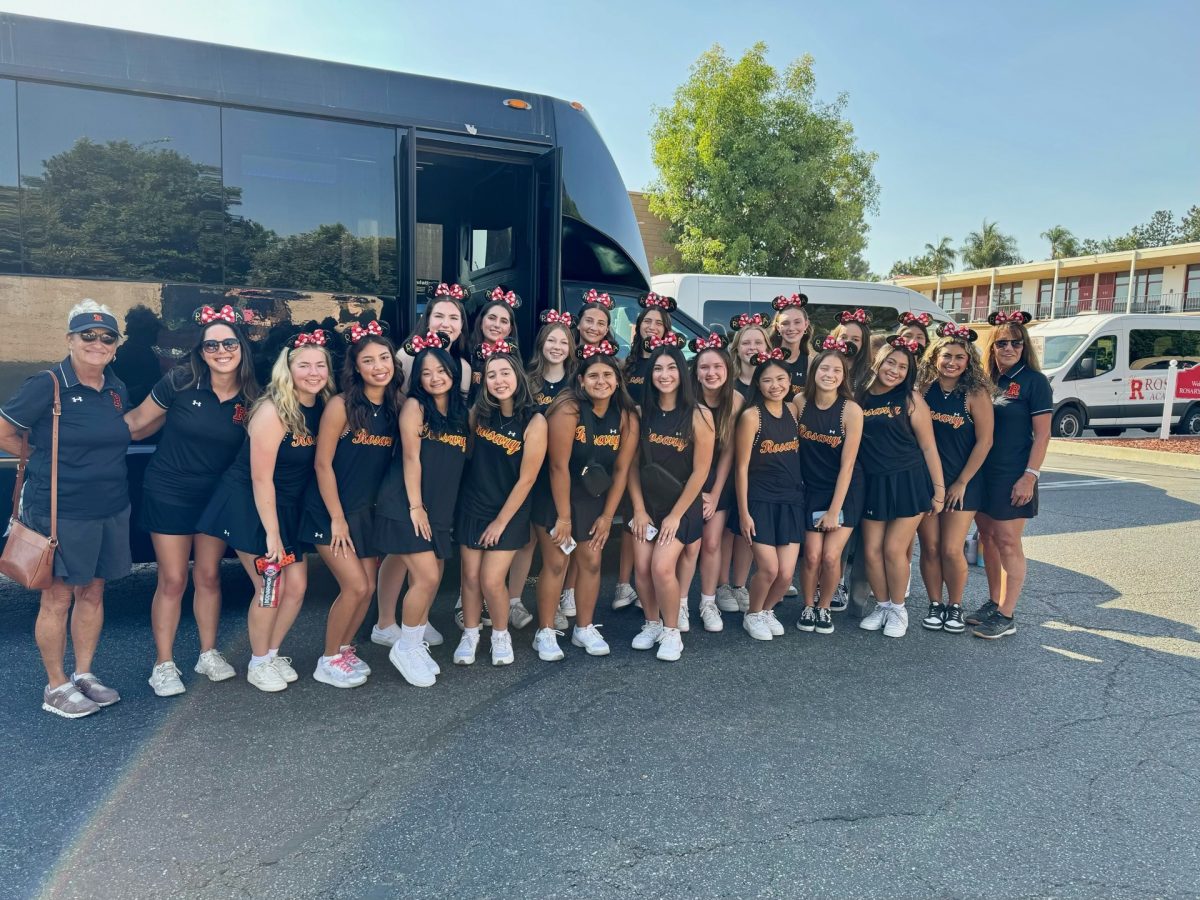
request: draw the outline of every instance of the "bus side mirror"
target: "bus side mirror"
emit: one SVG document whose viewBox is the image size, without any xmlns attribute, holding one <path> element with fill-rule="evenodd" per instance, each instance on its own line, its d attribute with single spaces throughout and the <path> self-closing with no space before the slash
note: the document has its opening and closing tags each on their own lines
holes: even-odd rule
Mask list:
<svg viewBox="0 0 1200 900">
<path fill-rule="evenodd" d="M 1088 356 L 1079 360 L 1076 369 L 1076 377 L 1079 379 L 1088 379 L 1096 377 L 1096 361 L 1094 357 Z"/>
</svg>

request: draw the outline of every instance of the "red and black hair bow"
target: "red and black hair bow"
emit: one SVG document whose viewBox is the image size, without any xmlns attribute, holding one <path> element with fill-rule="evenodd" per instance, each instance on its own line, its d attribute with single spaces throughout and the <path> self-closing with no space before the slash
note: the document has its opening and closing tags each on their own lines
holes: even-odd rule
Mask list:
<svg viewBox="0 0 1200 900">
<path fill-rule="evenodd" d="M 896 335 L 887 339 L 887 342 L 892 348 L 905 350 L 911 354 L 917 354 L 920 350 L 920 344 L 916 341 L 908 339 L 900 335 Z"/>
<path fill-rule="evenodd" d="M 607 356 L 616 356 L 617 350 L 611 342 L 606 339 L 596 344 L 583 345 L 578 351 L 581 359 L 586 360 L 596 355 Z"/>
<path fill-rule="evenodd" d="M 599 292 L 592 288 L 586 291 L 583 295 L 583 302 L 585 305 L 590 304 L 595 304 L 601 306 L 607 310 L 611 310 L 613 306 L 613 301 L 609 294 L 605 292 Z"/>
<path fill-rule="evenodd" d="M 326 347 L 328 340 L 328 335 L 323 329 L 316 329 L 308 333 L 302 332 L 294 336 L 289 340 L 287 346 L 290 348 L 295 349 L 306 346 Z"/>
<path fill-rule="evenodd" d="M 743 328 L 753 326 L 764 327 L 767 323 L 766 319 L 761 313 L 754 313 L 752 314 L 744 313 L 730 318 L 730 326 L 733 330 L 737 331 Z"/>
<path fill-rule="evenodd" d="M 540 321 L 544 324 L 560 324 L 569 327 L 573 324 L 573 316 L 568 312 L 562 312 L 555 310 L 545 310 L 540 315 Z"/>
<path fill-rule="evenodd" d="M 965 326 L 961 326 L 948 322 L 940 325 L 936 332 L 938 336 L 972 343 L 976 341 L 978 336 L 974 330 Z"/>
<path fill-rule="evenodd" d="M 432 298 L 449 298 L 463 302 L 469 297 L 469 291 L 462 286 L 456 283 L 449 284 L 445 283 L 439 283 L 434 290 L 432 294 Z"/>
<path fill-rule="evenodd" d="M 795 293 L 790 295 L 780 295 L 775 297 L 772 302 L 773 308 L 777 311 L 782 311 L 789 308 L 802 308 L 806 306 L 808 302 L 807 296 L 802 293 Z"/>
<path fill-rule="evenodd" d="M 988 322 L 993 325 L 1014 324 L 1024 325 L 1032 320 L 1032 316 L 1027 312 L 1023 310 L 1014 310 L 1007 313 L 1001 311 L 993 312 L 988 317 Z"/>
<path fill-rule="evenodd" d="M 521 298 L 513 291 L 502 286 L 496 286 L 487 296 L 487 300 L 502 302 L 509 306 L 512 309 L 517 309 L 521 303 Z"/>
<path fill-rule="evenodd" d="M 754 355 L 750 360 L 757 366 L 770 361 L 783 361 L 785 357 L 784 351 L 780 348 L 776 347 L 765 353 L 759 353 Z"/>
<path fill-rule="evenodd" d="M 208 305 L 203 305 L 193 312 L 193 320 L 202 327 L 215 322 L 222 322 L 232 325 L 238 324 L 241 318 L 238 312 L 233 306 L 227 304 L 218 309 Z"/>
<path fill-rule="evenodd" d="M 658 294 L 651 291 L 639 297 L 638 304 L 644 309 L 656 308 L 669 312 L 673 311 L 678 307 L 675 298 Z"/>
<path fill-rule="evenodd" d="M 853 322 L 866 326 L 870 323 L 870 314 L 864 309 L 858 308 L 852 311 L 848 310 L 844 310 L 838 313 L 837 318 L 838 322 L 842 324 Z"/>
<path fill-rule="evenodd" d="M 516 353 L 516 346 L 504 339 L 500 339 L 494 342 L 488 342 L 484 341 L 475 352 L 479 359 L 484 360 L 494 355 L 512 355 Z"/>
<path fill-rule="evenodd" d="M 726 339 L 720 334 L 712 331 L 707 337 L 698 337 L 693 339 L 688 343 L 693 352 L 698 353 L 705 350 L 715 349 L 716 350 L 724 349 L 727 345 Z"/>
<path fill-rule="evenodd" d="M 346 340 L 352 345 L 369 336 L 377 336 L 382 337 L 385 333 L 385 326 L 377 320 L 373 320 L 363 325 L 356 323 L 352 323 L 346 333 Z"/>
</svg>

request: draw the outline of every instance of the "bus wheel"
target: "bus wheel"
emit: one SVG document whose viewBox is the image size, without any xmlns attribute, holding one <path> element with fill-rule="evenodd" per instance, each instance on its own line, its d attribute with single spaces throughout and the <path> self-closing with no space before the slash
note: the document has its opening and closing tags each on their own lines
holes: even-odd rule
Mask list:
<svg viewBox="0 0 1200 900">
<path fill-rule="evenodd" d="M 1069 405 L 1061 408 L 1055 413 L 1052 421 L 1051 432 L 1052 436 L 1062 438 L 1076 438 L 1081 436 L 1084 426 L 1084 418 L 1077 406 Z"/>
<path fill-rule="evenodd" d="M 1176 434 L 1187 436 L 1195 436 L 1200 435 L 1200 405 L 1193 405 L 1183 416 L 1175 427 L 1174 430 Z"/>
</svg>

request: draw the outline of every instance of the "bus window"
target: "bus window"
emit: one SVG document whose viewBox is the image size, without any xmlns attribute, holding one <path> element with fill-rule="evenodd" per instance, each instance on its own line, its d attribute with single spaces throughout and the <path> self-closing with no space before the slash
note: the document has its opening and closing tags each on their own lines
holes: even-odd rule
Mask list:
<svg viewBox="0 0 1200 900">
<path fill-rule="evenodd" d="M 1200 362 L 1200 330 L 1168 329 L 1133 329 L 1130 333 L 1129 367 L 1133 370 L 1166 369 L 1172 359 L 1178 360 L 1182 369 Z"/>
<path fill-rule="evenodd" d="M 483 229 L 477 228 L 472 230 L 470 249 L 472 274 L 480 273 L 492 268 L 506 266 L 512 262 L 513 254 L 513 239 L 512 226 L 501 229 Z"/>
<path fill-rule="evenodd" d="M 0 273 L 19 272 L 21 267 L 20 254 L 20 229 L 17 162 L 18 157 L 16 129 L 0 128 Z M 16 82 L 0 78 L 0 123 L 14 122 L 16 107 Z"/>
</svg>

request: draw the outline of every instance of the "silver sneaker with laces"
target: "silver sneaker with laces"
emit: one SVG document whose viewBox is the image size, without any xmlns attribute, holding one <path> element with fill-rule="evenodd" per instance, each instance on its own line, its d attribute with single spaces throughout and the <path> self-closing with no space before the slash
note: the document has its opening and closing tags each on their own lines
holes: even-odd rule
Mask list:
<svg viewBox="0 0 1200 900">
<path fill-rule="evenodd" d="M 651 621 L 647 620 L 643 624 L 638 634 L 633 637 L 631 647 L 636 650 L 651 650 L 661 638 L 664 632 L 664 627 L 661 621 L 657 620 Z"/>
<path fill-rule="evenodd" d="M 149 684 L 157 696 L 162 697 L 176 696 L 184 693 L 186 689 L 180 678 L 180 671 L 171 660 L 154 665 L 149 681 Z"/>
<path fill-rule="evenodd" d="M 100 707 L 105 707 L 113 705 L 121 699 L 119 694 L 116 690 L 104 685 L 92 673 L 83 673 L 72 676 L 72 681 L 79 692 Z"/>
<path fill-rule="evenodd" d="M 44 690 L 42 709 L 46 711 L 65 718 L 72 719 L 81 718 L 98 712 L 101 707 L 85 696 L 69 682 L 59 689 L 53 690 L 47 685 Z"/>
<path fill-rule="evenodd" d="M 773 637 L 780 637 L 785 635 L 786 629 L 776 616 L 773 608 L 763 611 L 765 621 Z"/>
<path fill-rule="evenodd" d="M 523 604 L 520 598 L 514 598 L 510 600 L 509 619 L 509 626 L 518 629 L 523 629 L 533 621 L 533 616 Z"/>
<path fill-rule="evenodd" d="M 211 682 L 219 682 L 233 678 L 236 674 L 235 670 L 218 650 L 211 649 L 200 654 L 194 669 L 195 673 L 206 676 Z"/>
<path fill-rule="evenodd" d="M 296 682 L 299 676 L 295 669 L 291 666 L 292 658 L 278 655 L 271 659 L 269 664 L 271 664 L 287 684 Z"/>
<path fill-rule="evenodd" d="M 738 601 L 734 593 L 734 589 L 728 584 L 723 584 L 718 587 L 715 601 L 719 610 L 723 612 L 735 613 L 740 611 Z"/>
<path fill-rule="evenodd" d="M 558 644 L 557 638 L 563 636 L 563 631 L 543 627 L 536 632 L 533 642 L 533 648 L 538 654 L 540 661 L 559 661 L 564 658 L 564 654 Z"/>
</svg>

